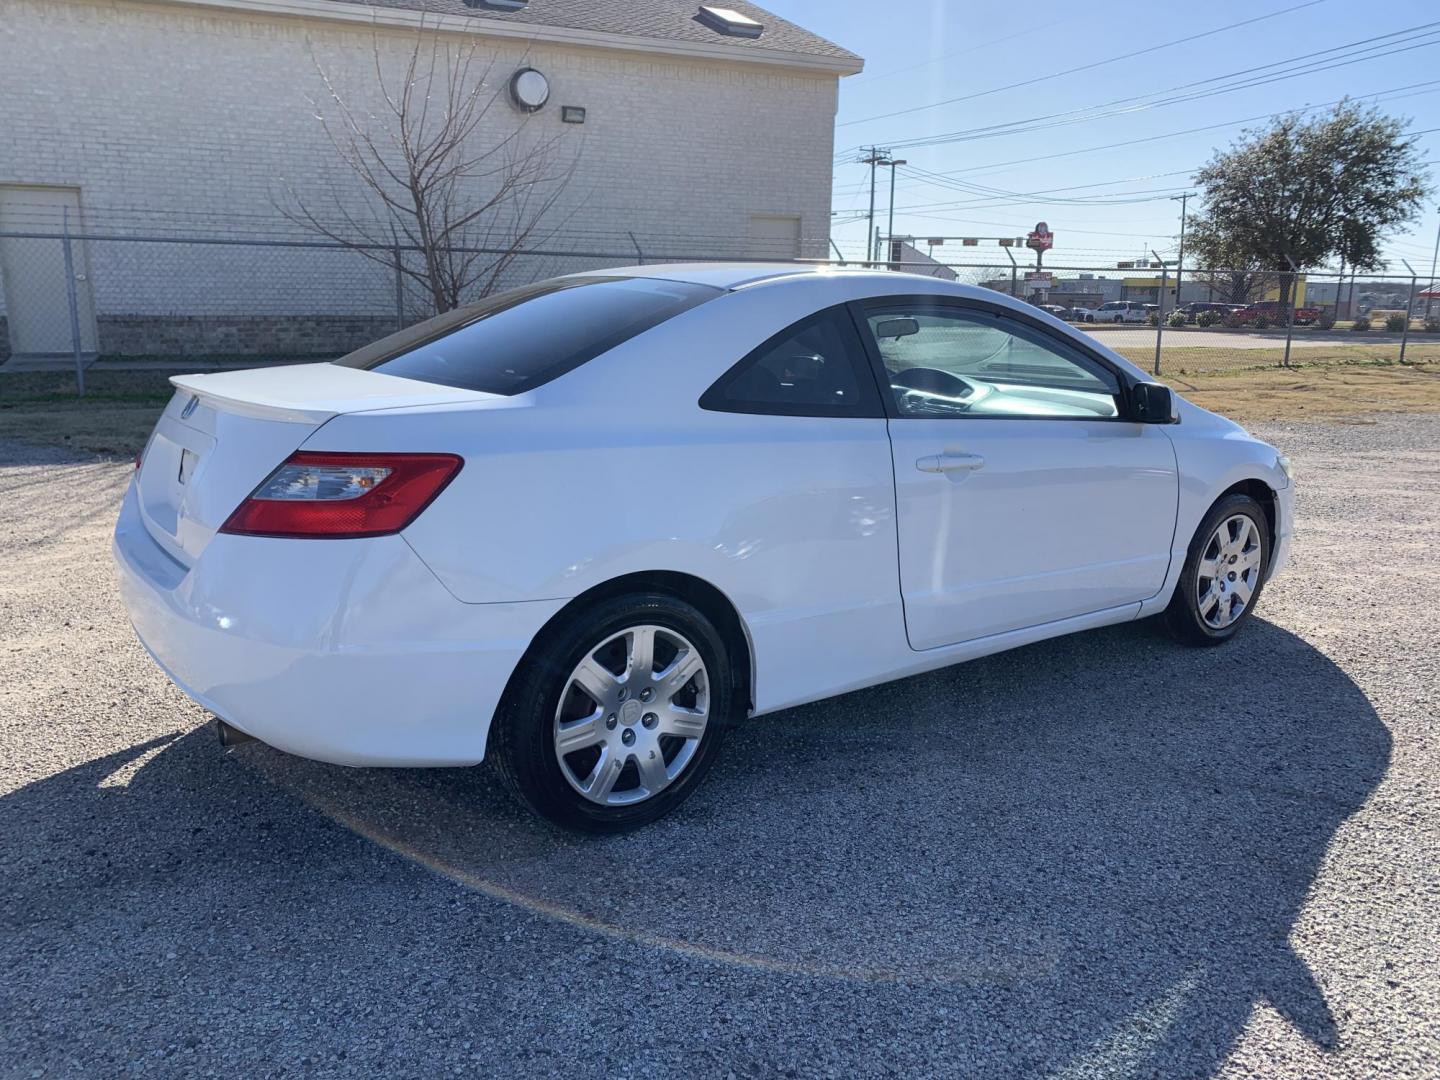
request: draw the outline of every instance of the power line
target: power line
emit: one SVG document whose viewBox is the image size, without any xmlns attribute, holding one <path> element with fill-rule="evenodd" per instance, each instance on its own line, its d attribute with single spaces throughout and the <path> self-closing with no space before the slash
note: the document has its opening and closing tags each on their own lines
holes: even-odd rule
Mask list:
<svg viewBox="0 0 1440 1080">
<path fill-rule="evenodd" d="M 1326 0 L 1306 0 L 1306 2 L 1273 12 L 1127 53 L 1041 76 L 936 102 L 846 122 L 836 126 L 841 127 L 909 114 L 1028 86 L 1103 66 L 1197 40 L 1319 4 Z"/>
<path fill-rule="evenodd" d="M 1150 191 L 1170 191 L 1178 188 L 1144 189 L 1134 192 L 1116 193 L 1116 197 L 1074 198 L 1055 197 L 1053 193 L 1096 187 L 1101 187 L 1181 175 L 1191 175 L 1202 166 L 1197 166 L 1163 173 L 1025 192 L 1018 192 L 960 180 L 946 174 L 935 173 L 911 165 L 908 170 L 923 179 L 920 186 L 941 187 L 976 195 L 977 199 L 921 204 L 910 207 L 896 207 L 901 211 L 937 208 L 962 208 L 975 205 L 1001 205 L 995 199 L 1019 199 L 1041 204 L 1096 205 L 1117 205 L 1129 201 L 1137 202 L 1156 201 L 1147 199 L 1125 200 L 1123 196 L 1145 194 Z M 1440 131 L 1439 127 L 1402 133 L 1402 138 L 1412 138 Z"/>
<path fill-rule="evenodd" d="M 1011 166 L 1099 152 L 1194 134 L 1261 120 L 1273 119 L 1291 112 L 1304 114 L 1333 106 L 1347 99 L 1342 98 L 1316 104 L 1241 118 L 1143 137 L 1076 149 L 966 167 L 939 174 L 947 176 L 1003 170 Z M 1440 87 L 1440 78 L 1352 97 L 1356 101 L 1370 101 L 1395 100 L 1437 92 Z M 1437 129 L 1427 129 L 1406 134 L 1413 136 L 1427 134 Z M 863 185 L 858 185 L 857 190 L 863 189 Z"/>
<path fill-rule="evenodd" d="M 1420 36 L 1428 40 L 1402 45 L 1392 41 L 1383 46 L 1361 42 L 1322 51 L 1332 53 L 1345 49 L 1355 49 L 1351 53 L 1321 61 L 1306 58 L 1321 55 L 1316 53 L 1154 92 L 1117 99 L 1105 103 L 989 126 L 894 142 L 896 148 L 910 148 L 997 137 L 1108 118 L 1220 95 L 1414 50 L 1440 43 L 1440 31 L 1426 28 Z M 1204 90 L 1194 89 L 1208 84 L 1250 75 L 1265 68 L 1275 68 L 1300 61 L 1299 67 L 1247 78 Z M 1399 31 L 1382 37 L 1394 37 L 1410 31 Z M 1440 27 L 1439 21 L 1427 26 Z M 1174 96 L 1161 98 L 1166 93 Z"/>
</svg>

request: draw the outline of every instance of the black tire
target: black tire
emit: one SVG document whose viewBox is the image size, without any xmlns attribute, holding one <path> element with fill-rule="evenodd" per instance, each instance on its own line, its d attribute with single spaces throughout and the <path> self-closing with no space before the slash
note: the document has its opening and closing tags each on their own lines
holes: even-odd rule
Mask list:
<svg viewBox="0 0 1440 1080">
<path fill-rule="evenodd" d="M 724 639 L 707 617 L 691 604 L 664 593 L 648 592 L 608 598 L 582 611 L 540 640 L 522 663 L 492 724 L 488 754 L 503 781 L 520 803 L 561 828 L 588 833 L 621 833 L 644 826 L 671 812 L 693 792 L 713 764 L 731 720 L 735 695 L 731 662 Z M 600 805 L 577 790 L 567 778 L 554 744 L 556 717 L 571 674 L 583 658 L 618 633 L 644 624 L 671 630 L 693 645 L 704 664 L 708 695 L 708 719 L 688 762 L 668 785 L 630 805 Z M 629 774 L 636 764 L 625 764 L 622 778 Z"/>
<path fill-rule="evenodd" d="M 1267 517 L 1259 503 L 1249 495 L 1233 494 L 1220 499 L 1205 516 L 1189 546 L 1187 557 L 1173 596 L 1162 618 L 1167 630 L 1182 643 L 1199 646 L 1219 645 L 1231 639 L 1251 616 L 1259 602 L 1270 558 L 1272 541 Z M 1201 566 L 1214 535 L 1224 521 L 1240 515 L 1247 517 L 1254 523 L 1259 545 L 1258 566 L 1255 571 L 1252 592 L 1240 613 L 1224 626 L 1216 627 L 1202 613 L 1198 586 L 1202 580 Z M 1227 568 L 1225 572 L 1227 577 L 1237 571 Z"/>
</svg>

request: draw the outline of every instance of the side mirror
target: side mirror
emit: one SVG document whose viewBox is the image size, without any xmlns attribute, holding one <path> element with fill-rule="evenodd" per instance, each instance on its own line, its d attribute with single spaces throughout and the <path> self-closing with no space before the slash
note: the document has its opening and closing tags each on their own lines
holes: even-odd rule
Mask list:
<svg viewBox="0 0 1440 1080">
<path fill-rule="evenodd" d="M 1132 386 L 1130 394 L 1131 412 L 1130 419 L 1143 423 L 1166 424 L 1174 422 L 1174 405 L 1170 388 L 1157 383 L 1143 382 Z"/>
<path fill-rule="evenodd" d="M 905 336 L 911 336 L 919 333 L 919 324 L 916 318 L 895 318 L 880 321 L 874 328 L 874 332 L 877 339 L 884 339 L 891 338 L 898 339 Z"/>
</svg>

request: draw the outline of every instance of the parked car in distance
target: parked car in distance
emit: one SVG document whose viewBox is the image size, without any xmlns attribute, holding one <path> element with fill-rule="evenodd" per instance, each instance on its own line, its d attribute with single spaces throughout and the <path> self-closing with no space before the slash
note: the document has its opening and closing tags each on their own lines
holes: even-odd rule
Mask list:
<svg viewBox="0 0 1440 1080">
<path fill-rule="evenodd" d="M 1068 312 L 1067 321 L 1087 323 L 1096 321 L 1095 311 L 1087 306 L 1079 305 L 1075 305 L 1068 308 Z"/>
<path fill-rule="evenodd" d="M 1065 320 L 1069 320 L 1070 316 L 1070 309 L 1062 305 L 1048 304 L 1041 304 L 1037 307 L 1060 319 Z"/>
<path fill-rule="evenodd" d="M 1094 313 L 1096 322 L 1125 323 L 1145 323 L 1148 319 L 1148 312 L 1144 303 L 1136 301 L 1113 301 L 1101 305 Z"/>
<path fill-rule="evenodd" d="M 1273 326 L 1284 326 L 1287 320 L 1286 307 L 1278 301 L 1265 300 L 1252 303 L 1240 308 L 1237 314 L 1240 321 L 1244 323 L 1252 323 L 1263 316 Z M 1298 306 L 1294 308 L 1293 320 L 1295 325 L 1309 325 L 1319 320 L 1322 313 L 1320 309 L 1311 307 Z"/>
<path fill-rule="evenodd" d="M 1219 302 L 1193 302 L 1183 305 L 1178 309 L 1188 323 L 1195 323 L 1201 314 L 1208 311 L 1213 312 L 1221 318 L 1233 311 L 1243 310 L 1243 305 L 1236 305 Z"/>
<path fill-rule="evenodd" d="M 223 742 L 255 738 L 296 755 L 352 766 L 469 766 L 488 758 L 523 804 L 564 827 L 598 833 L 634 828 L 669 812 L 697 788 L 734 722 L 1071 632 L 1157 615 L 1184 642 L 1214 646 L 1231 639 L 1253 613 L 1265 581 L 1286 563 L 1294 512 L 1288 462 L 1235 424 L 1184 400 L 1094 338 L 1033 307 L 981 288 L 905 274 L 739 263 L 641 266 L 557 278 L 496 294 L 375 342 L 335 362 L 180 376 L 124 496 L 112 543 L 123 601 L 141 641 L 180 688 L 217 717 Z M 1133 657 L 1109 660 L 1130 679 Z"/>
</svg>

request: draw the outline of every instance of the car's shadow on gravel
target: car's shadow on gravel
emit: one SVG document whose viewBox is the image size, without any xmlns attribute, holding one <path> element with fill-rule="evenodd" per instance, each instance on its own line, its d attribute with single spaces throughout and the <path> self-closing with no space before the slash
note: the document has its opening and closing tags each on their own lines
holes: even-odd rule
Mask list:
<svg viewBox="0 0 1440 1080">
<path fill-rule="evenodd" d="M 1338 827 L 1376 788 L 1389 762 L 1390 737 L 1360 689 L 1322 654 L 1285 630 L 1256 619 L 1230 648 L 1181 650 L 1141 624 L 1070 637 L 757 720 L 734 731 L 716 772 L 679 814 L 637 834 L 600 840 L 564 837 L 518 813 L 499 793 L 488 771 L 344 771 L 250 745 L 223 755 L 204 731 L 92 762 L 0 798 L 6 919 L 29 955 L 125 949 L 163 956 L 168 928 L 126 914 L 136 889 L 166 889 L 176 921 L 214 921 L 203 976 L 187 967 L 187 993 L 210 980 L 244 988 L 269 926 L 293 922 L 312 944 L 369 973 L 350 990 L 381 1008 L 405 970 L 431 949 L 488 948 L 465 912 L 427 901 L 394 919 L 394 889 L 414 888 L 415 870 L 304 809 L 522 910 L 526 925 L 553 926 L 557 941 L 586 940 L 799 986 L 866 987 L 896 1009 L 895 1028 L 935 1035 L 978 1075 L 1058 1069 L 1204 1075 L 1218 1067 L 1256 1005 L 1272 1006 L 1321 1051 L 1335 1047 L 1344 1034 L 1305 962 L 1291 950 L 1290 931 Z M 162 998 L 181 992 L 178 970 L 108 961 L 121 979 Z M 266 953 L 263 1002 L 305 981 L 304 960 Z M 821 1041 L 812 1001 L 791 1035 L 797 1046 Z M 565 967 L 548 994 L 568 993 Z M 597 993 L 609 976 L 588 973 Z"/>
</svg>

